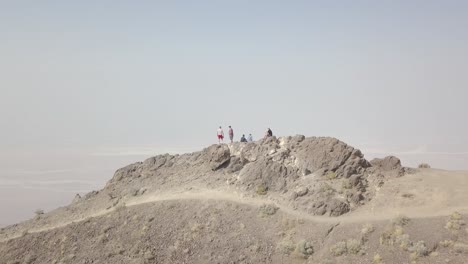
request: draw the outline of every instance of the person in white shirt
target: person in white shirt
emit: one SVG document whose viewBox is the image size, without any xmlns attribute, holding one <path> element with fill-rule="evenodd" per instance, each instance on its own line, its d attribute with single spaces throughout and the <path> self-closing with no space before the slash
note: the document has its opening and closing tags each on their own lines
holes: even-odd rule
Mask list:
<svg viewBox="0 0 468 264">
<path fill-rule="evenodd" d="M 248 138 L 248 142 L 253 142 L 253 139 L 252 134 L 249 134 Z"/>
<path fill-rule="evenodd" d="M 219 143 L 223 142 L 224 136 L 224 132 L 221 126 L 220 125 L 218 131 L 217 129 L 217 133 L 218 143 L 221 144 Z"/>
</svg>

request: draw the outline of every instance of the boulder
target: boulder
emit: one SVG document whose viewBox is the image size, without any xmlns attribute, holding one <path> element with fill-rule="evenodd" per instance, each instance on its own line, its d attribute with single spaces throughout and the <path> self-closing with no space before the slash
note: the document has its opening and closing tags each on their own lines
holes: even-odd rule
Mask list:
<svg viewBox="0 0 468 264">
<path fill-rule="evenodd" d="M 350 207 L 349 204 L 343 201 L 341 201 L 337 199 L 333 199 L 328 205 L 327 208 L 328 206 L 329 215 L 332 216 L 339 216 L 344 214 L 350 211 Z"/>
<path fill-rule="evenodd" d="M 384 171 L 387 171 L 398 170 L 402 169 L 401 163 L 400 159 L 394 156 L 388 156 L 382 159 L 376 158 L 370 161 L 371 165 L 380 169 Z"/>
<path fill-rule="evenodd" d="M 230 152 L 230 150 L 228 146 L 224 144 L 219 144 L 217 145 L 213 145 L 204 150 L 205 158 L 205 159 L 209 164 L 210 169 L 214 171 L 218 170 L 229 162 L 231 157 Z"/>
<path fill-rule="evenodd" d="M 285 190 L 288 180 L 292 181 L 298 178 L 298 176 L 295 171 L 281 164 L 265 158 L 260 158 L 262 159 L 255 161 L 257 162 L 247 164 L 242 170 L 239 175 L 239 179 L 238 183 L 251 189 L 260 186 L 264 186 L 266 189 L 274 191 L 280 191 Z"/>
</svg>

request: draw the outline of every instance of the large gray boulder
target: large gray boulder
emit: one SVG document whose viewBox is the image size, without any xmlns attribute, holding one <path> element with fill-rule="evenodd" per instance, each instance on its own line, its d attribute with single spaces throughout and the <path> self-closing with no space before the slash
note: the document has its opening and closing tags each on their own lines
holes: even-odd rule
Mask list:
<svg viewBox="0 0 468 264">
<path fill-rule="evenodd" d="M 248 190 L 253 189 L 262 186 L 268 190 L 275 191 L 282 191 L 286 189 L 288 181 L 293 181 L 298 178 L 295 170 L 287 167 L 281 164 L 268 159 L 263 158 L 255 162 L 247 164 L 242 170 L 239 175 L 239 184 L 245 186 Z"/>
<path fill-rule="evenodd" d="M 371 165 L 374 167 L 376 167 L 384 171 L 400 170 L 402 167 L 400 159 L 394 156 L 388 156 L 382 159 L 378 158 L 376 158 L 370 161 Z"/>
<path fill-rule="evenodd" d="M 211 170 L 215 171 L 226 165 L 227 165 L 230 160 L 231 156 L 230 150 L 228 146 L 224 144 L 219 144 L 217 145 L 213 145 L 209 147 L 203 151 L 205 155 L 204 156 L 205 160 L 209 163 Z"/>
<path fill-rule="evenodd" d="M 337 178 L 345 177 L 346 178 L 354 174 L 361 172 L 371 165 L 363 157 L 362 152 L 334 138 L 326 137 L 315 137 L 305 138 L 302 136 L 297 136 L 295 137 L 286 138 L 285 144 L 286 148 L 291 149 L 291 154 L 296 158 L 295 165 L 299 167 L 301 171 L 320 172 L 318 171 L 325 172 L 331 171 L 336 173 Z"/>
</svg>

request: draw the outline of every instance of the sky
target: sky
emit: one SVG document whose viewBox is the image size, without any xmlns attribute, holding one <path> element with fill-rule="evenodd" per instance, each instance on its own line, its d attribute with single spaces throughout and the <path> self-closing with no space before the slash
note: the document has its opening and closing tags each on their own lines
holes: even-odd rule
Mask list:
<svg viewBox="0 0 468 264">
<path fill-rule="evenodd" d="M 466 121 L 468 90 L 468 1 L 164 1 L 0 1 L 0 167 L 0 208 L 12 193 L 29 193 L 33 190 L 44 197 L 44 205 L 37 202 L 33 205 L 48 208 L 70 201 L 71 193 L 101 188 L 117 168 L 159 153 L 180 153 L 194 151 L 216 142 L 216 127 L 232 125 L 237 136 L 250 133 L 258 140 L 269 126 L 276 135 L 332 136 L 362 150 L 368 158 L 398 155 L 407 167 L 426 162 L 439 169 L 468 170 L 468 125 Z M 26 208 L 23 218 L 30 212 L 32 199 L 26 199 L 16 208 Z M 59 197 L 51 194 L 64 193 Z"/>
</svg>

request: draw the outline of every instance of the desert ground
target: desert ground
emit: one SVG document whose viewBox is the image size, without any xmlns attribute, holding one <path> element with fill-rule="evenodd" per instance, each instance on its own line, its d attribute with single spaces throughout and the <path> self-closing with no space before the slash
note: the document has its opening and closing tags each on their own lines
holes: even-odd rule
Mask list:
<svg viewBox="0 0 468 264">
<path fill-rule="evenodd" d="M 468 263 L 468 229 L 465 223 L 468 213 L 468 171 L 449 171 L 427 168 L 404 168 L 397 157 L 388 157 L 367 161 L 359 150 L 333 138 L 295 136 L 280 138 L 273 137 L 255 142 L 214 145 L 198 152 L 180 155 L 161 155 L 119 169 L 103 189 L 79 196 L 70 205 L 45 213 L 39 211 L 33 219 L 0 229 L 0 263 L 247 263 Z"/>
</svg>

